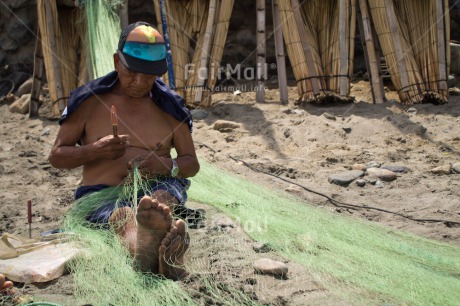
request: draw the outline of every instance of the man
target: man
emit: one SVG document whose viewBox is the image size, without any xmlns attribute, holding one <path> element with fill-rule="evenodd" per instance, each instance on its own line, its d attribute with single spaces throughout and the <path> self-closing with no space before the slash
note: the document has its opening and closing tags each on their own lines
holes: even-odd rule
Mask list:
<svg viewBox="0 0 460 306">
<path fill-rule="evenodd" d="M 184 253 L 188 247 L 188 239 L 184 220 L 172 220 L 171 210 L 177 205 L 184 204 L 186 199 L 186 190 L 190 183 L 186 178 L 194 176 L 200 169 L 191 135 L 191 117 L 181 98 L 173 92 L 158 78 L 167 71 L 165 42 L 162 36 L 151 24 L 139 22 L 130 25 L 122 32 L 114 59 L 115 71 L 73 91 L 60 122 L 61 126 L 49 158 L 50 163 L 57 168 L 72 168 L 83 166 L 82 186 L 76 190 L 76 199 L 109 187 L 123 184 L 130 170 L 136 165 L 142 174 L 160 181 L 150 184 L 151 196 L 145 196 L 139 201 L 136 216 L 127 203 L 116 208 L 114 203 L 105 204 L 87 216 L 88 221 L 97 223 L 110 224 L 128 248 L 134 259 L 135 265 L 140 271 L 158 273 L 175 280 L 185 274 L 183 267 Z M 112 105 L 116 108 L 118 121 L 117 131 L 112 127 L 111 116 Z M 170 151 L 173 146 L 177 152 L 177 158 L 171 158 Z"/>
</svg>

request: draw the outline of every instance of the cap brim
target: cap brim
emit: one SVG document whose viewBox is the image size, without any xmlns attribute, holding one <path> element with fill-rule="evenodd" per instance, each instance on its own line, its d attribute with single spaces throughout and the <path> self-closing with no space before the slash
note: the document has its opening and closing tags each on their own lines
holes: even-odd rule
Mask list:
<svg viewBox="0 0 460 306">
<path fill-rule="evenodd" d="M 116 50 L 122 63 L 130 70 L 141 73 L 152 75 L 162 75 L 166 73 L 168 68 L 166 59 L 162 60 L 154 61 L 149 61 L 133 57 L 118 50 Z"/>
</svg>

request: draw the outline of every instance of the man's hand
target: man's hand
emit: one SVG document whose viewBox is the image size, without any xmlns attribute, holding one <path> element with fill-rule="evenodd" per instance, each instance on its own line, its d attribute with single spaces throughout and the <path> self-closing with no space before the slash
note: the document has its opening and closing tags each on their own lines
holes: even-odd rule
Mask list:
<svg viewBox="0 0 460 306">
<path fill-rule="evenodd" d="M 169 173 L 170 166 L 168 165 L 167 160 L 169 158 L 164 158 L 155 154 L 155 153 L 151 152 L 150 154 L 143 156 L 138 156 L 132 160 L 128 164 L 128 168 L 132 170 L 136 165 L 140 173 L 149 177 L 156 177 L 156 176 Z"/>
<path fill-rule="evenodd" d="M 120 135 L 117 137 L 112 136 L 114 135 L 110 135 L 102 138 L 96 141 L 93 145 L 99 157 L 105 159 L 110 159 L 114 160 L 119 158 L 125 154 L 126 148 L 130 146 L 129 139 L 129 135 Z"/>
</svg>

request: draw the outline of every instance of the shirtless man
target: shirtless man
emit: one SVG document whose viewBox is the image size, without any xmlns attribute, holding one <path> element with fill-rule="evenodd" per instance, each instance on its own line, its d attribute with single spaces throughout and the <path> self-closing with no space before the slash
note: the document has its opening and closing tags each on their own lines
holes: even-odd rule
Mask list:
<svg viewBox="0 0 460 306">
<path fill-rule="evenodd" d="M 133 256 L 135 265 L 140 271 L 158 273 L 172 279 L 180 278 L 186 271 L 182 268 L 184 253 L 189 245 L 184 220 L 172 220 L 171 210 L 173 206 L 186 201 L 185 191 L 189 184 L 186 178 L 194 176 L 199 170 L 199 164 L 197 159 L 191 134 L 191 117 L 187 109 L 179 101 L 180 97 L 172 91 L 158 78 L 167 71 L 165 42 L 160 33 L 149 24 L 140 22 L 128 26 L 121 35 L 117 51 L 114 55 L 115 71 L 76 90 L 72 94 L 67 107 L 60 122 L 61 126 L 49 158 L 50 164 L 57 168 L 75 168 L 83 165 L 83 185 L 75 192 L 77 197 L 108 187 L 122 184 L 135 163 L 141 173 L 149 177 L 164 180 L 166 184 L 152 185 L 152 197 L 144 196 L 139 202 L 136 216 L 130 206 L 115 209 L 113 203 L 87 217 L 90 222 L 108 223 L 114 227 L 115 231 L 126 245 Z M 118 134 L 114 136 L 111 120 L 111 106 L 116 107 L 118 118 Z M 177 158 L 172 159 L 170 153 L 172 146 L 177 150 Z M 172 186 L 169 190 L 165 185 Z"/>
</svg>

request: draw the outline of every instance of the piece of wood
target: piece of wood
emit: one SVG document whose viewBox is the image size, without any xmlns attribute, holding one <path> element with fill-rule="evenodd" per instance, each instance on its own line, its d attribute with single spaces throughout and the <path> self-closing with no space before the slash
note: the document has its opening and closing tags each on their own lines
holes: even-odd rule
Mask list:
<svg viewBox="0 0 460 306">
<path fill-rule="evenodd" d="M 278 4 L 278 0 L 272 0 L 273 19 L 274 27 L 274 34 L 276 51 L 276 55 L 278 78 L 278 84 L 280 92 L 280 98 L 281 104 L 285 105 L 288 104 L 288 97 L 287 82 L 286 69 L 284 48 L 283 41 L 283 37 L 280 13 Z"/>
<path fill-rule="evenodd" d="M 306 58 L 307 64 L 308 73 L 310 78 L 310 82 L 312 86 L 312 91 L 315 96 L 319 94 L 320 92 L 319 88 L 317 75 L 315 71 L 315 64 L 312 52 L 306 38 L 307 35 L 303 21 L 298 0 L 292 0 L 292 7 L 296 24 L 299 34 L 303 50 Z"/>
<path fill-rule="evenodd" d="M 346 75 L 348 75 L 348 61 L 347 57 L 348 53 L 346 31 L 347 28 L 346 23 L 347 12 L 346 11 L 346 0 L 340 0 L 339 5 L 339 37 L 340 59 L 340 92 L 339 90 L 341 96 L 346 96 L 348 89 L 348 84 Z"/>
<path fill-rule="evenodd" d="M 203 92 L 203 87 L 207 78 L 207 71 L 205 77 L 202 77 L 201 72 L 202 70 L 208 71 L 207 67 L 210 56 L 211 46 L 213 31 L 214 22 L 216 7 L 216 0 L 210 0 L 207 22 L 202 46 L 201 47 L 201 51 L 200 64 L 198 68 L 198 75 L 197 86 L 195 95 L 194 102 L 197 105 L 201 103 L 202 96 Z"/>
<path fill-rule="evenodd" d="M 373 98 L 373 103 L 382 103 L 385 102 L 383 98 L 384 94 L 382 90 L 384 89 L 380 87 L 380 77 L 379 72 L 380 58 L 376 58 L 376 51 L 374 43 L 374 39 L 372 35 L 371 23 L 369 17 L 369 13 L 366 0 L 359 0 L 359 6 L 358 13 L 359 11 L 358 23 L 360 31 L 361 36 L 361 40 L 364 41 L 364 52 L 366 59 L 366 65 L 368 70 L 371 83 L 371 87 Z"/>
<path fill-rule="evenodd" d="M 394 7 L 393 0 L 386 0 L 386 9 L 389 26 L 393 42 L 399 76 L 401 83 L 401 87 L 400 92 L 405 92 L 410 90 L 409 85 L 409 79 L 405 62 L 404 55 L 402 48 L 401 38 L 398 32 L 398 25 L 396 17 L 396 13 Z"/>
<path fill-rule="evenodd" d="M 256 102 L 265 102 L 265 85 L 264 78 L 265 74 L 266 56 L 266 50 L 265 37 L 266 39 L 265 30 L 265 0 L 256 0 L 257 18 L 257 64 L 256 75 L 257 79 L 256 96 Z"/>
<path fill-rule="evenodd" d="M 122 30 L 126 28 L 129 24 L 129 12 L 128 1 L 124 2 L 119 12 L 120 24 Z"/>
<path fill-rule="evenodd" d="M 43 57 L 42 46 L 40 36 L 40 28 L 37 31 L 37 36 L 34 54 L 34 66 L 32 84 L 31 97 L 29 103 L 29 118 L 37 118 L 39 114 L 38 112 L 40 104 L 39 99 L 44 69 L 44 61 Z"/>
<path fill-rule="evenodd" d="M 446 91 L 448 90 L 447 81 L 448 77 L 446 63 L 446 56 L 447 58 L 446 49 L 445 30 L 444 21 L 445 23 L 444 15 L 443 0 L 436 0 L 436 16 L 437 24 L 436 22 L 437 30 L 437 43 L 439 70 L 439 86 L 441 90 Z"/>
</svg>

